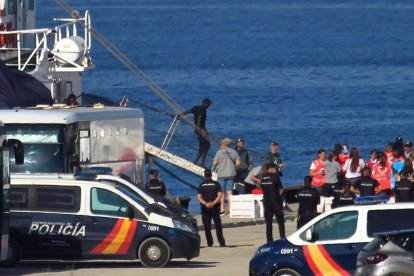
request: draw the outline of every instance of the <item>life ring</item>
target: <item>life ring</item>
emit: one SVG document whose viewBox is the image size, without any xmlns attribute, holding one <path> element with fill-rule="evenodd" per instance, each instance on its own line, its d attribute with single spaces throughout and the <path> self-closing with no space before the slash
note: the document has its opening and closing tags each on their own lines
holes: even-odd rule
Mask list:
<svg viewBox="0 0 414 276">
<path fill-rule="evenodd" d="M 0 35 L 0 47 L 4 47 L 6 44 L 6 38 L 5 36 L 7 35 L 1 34 Z M 0 31 L 5 31 L 5 27 L 4 24 L 0 24 Z"/>
<path fill-rule="evenodd" d="M 5 36 L 5 41 L 7 46 L 12 47 L 17 47 L 17 34 L 8 34 L 6 35 Z M 12 31 L 13 29 L 13 24 L 14 23 L 10 22 L 6 24 L 6 31 Z"/>
</svg>

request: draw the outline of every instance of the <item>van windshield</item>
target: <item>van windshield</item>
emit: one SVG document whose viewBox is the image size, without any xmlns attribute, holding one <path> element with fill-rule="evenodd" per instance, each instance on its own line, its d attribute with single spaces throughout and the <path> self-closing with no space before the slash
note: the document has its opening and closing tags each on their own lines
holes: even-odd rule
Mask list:
<svg viewBox="0 0 414 276">
<path fill-rule="evenodd" d="M 125 186 L 121 185 L 116 185 L 115 188 L 119 191 L 126 195 L 137 203 L 144 208 L 147 208 L 149 205 L 147 201 L 146 201 L 135 192 L 131 189 Z"/>
</svg>

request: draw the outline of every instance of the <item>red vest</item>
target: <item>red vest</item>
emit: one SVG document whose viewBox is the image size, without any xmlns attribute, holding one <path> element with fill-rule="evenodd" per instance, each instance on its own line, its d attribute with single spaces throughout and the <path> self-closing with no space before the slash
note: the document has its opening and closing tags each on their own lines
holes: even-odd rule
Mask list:
<svg viewBox="0 0 414 276">
<path fill-rule="evenodd" d="M 387 166 L 383 167 L 378 163 L 373 166 L 372 174 L 372 178 L 378 181 L 378 182 L 383 190 L 388 189 L 390 189 L 390 175 L 392 170 L 391 170 L 390 166 L 386 165 Z"/>
<path fill-rule="evenodd" d="M 320 174 L 313 176 L 312 183 L 313 186 L 322 186 L 325 182 L 325 174 L 322 175 Z M 325 170 L 324 165 L 324 161 L 320 161 L 318 158 L 318 160 L 314 160 L 312 163 L 315 167 L 314 171 L 318 173 L 322 170 L 324 171 Z"/>
<path fill-rule="evenodd" d="M 349 154 L 347 154 L 341 153 L 338 158 L 338 160 L 340 164 L 340 165 L 342 169 L 344 165 L 347 159 L 348 161 L 349 157 Z"/>
</svg>

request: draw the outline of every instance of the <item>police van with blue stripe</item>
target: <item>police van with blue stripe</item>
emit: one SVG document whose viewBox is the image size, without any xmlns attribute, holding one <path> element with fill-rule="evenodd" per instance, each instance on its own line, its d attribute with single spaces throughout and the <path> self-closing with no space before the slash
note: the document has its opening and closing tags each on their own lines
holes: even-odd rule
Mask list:
<svg viewBox="0 0 414 276">
<path fill-rule="evenodd" d="M 11 181 L 10 200 L 11 209 L 10 218 L 10 234 L 8 258 L 1 264 L 6 265 L 16 264 L 19 260 L 44 259 L 80 260 L 91 259 L 139 259 L 145 267 L 164 267 L 172 258 L 184 258 L 189 260 L 198 256 L 200 247 L 200 237 L 194 224 L 189 220 L 178 215 L 174 216 L 159 205 L 150 204 L 129 187 L 115 182 L 80 178 L 42 176 L 33 174 L 25 176 L 14 175 Z"/>
<path fill-rule="evenodd" d="M 373 239 L 374 233 L 414 228 L 414 204 L 409 203 L 365 205 L 357 205 L 337 208 L 318 216 L 286 238 L 268 243 L 258 248 L 249 265 L 249 276 L 256 276 L 273 275 L 271 276 L 286 275 L 296 276 L 303 275 L 353 275 L 356 268 L 357 255 L 366 244 Z"/>
</svg>

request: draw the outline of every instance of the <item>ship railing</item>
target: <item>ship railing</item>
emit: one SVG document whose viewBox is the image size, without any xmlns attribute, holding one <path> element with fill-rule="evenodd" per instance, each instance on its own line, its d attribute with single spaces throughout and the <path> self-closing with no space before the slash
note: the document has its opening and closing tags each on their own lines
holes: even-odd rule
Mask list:
<svg viewBox="0 0 414 276">
<path fill-rule="evenodd" d="M 41 63 L 43 61 L 48 58 L 48 54 L 51 53 L 70 64 L 79 70 L 82 70 L 92 64 L 88 63 L 78 64 L 64 59 L 57 53 L 48 47 L 48 43 L 49 37 L 54 43 L 53 48 L 59 40 L 73 36 L 78 36 L 79 32 L 78 27 L 82 26 L 83 30 L 84 48 L 83 54 L 85 57 L 89 56 L 91 45 L 91 20 L 88 10 L 83 18 L 72 18 L 68 19 L 60 18 L 54 19 L 54 21 L 67 22 L 53 28 L 48 28 L 21 30 L 16 30 L 12 31 L 8 30 L 0 30 L 0 35 L 6 43 L 4 45 L 0 45 L 0 57 L 7 60 L 6 65 L 12 67 L 17 67 L 17 69 L 22 71 L 27 69 L 28 66 L 34 66 L 37 68 Z M 25 43 L 27 44 L 31 41 L 34 36 L 34 47 L 25 47 Z M 35 57 L 35 64 L 29 62 Z M 23 55 L 28 55 L 28 58 L 23 59 Z"/>
</svg>

